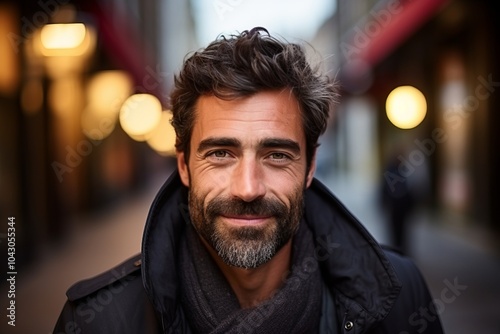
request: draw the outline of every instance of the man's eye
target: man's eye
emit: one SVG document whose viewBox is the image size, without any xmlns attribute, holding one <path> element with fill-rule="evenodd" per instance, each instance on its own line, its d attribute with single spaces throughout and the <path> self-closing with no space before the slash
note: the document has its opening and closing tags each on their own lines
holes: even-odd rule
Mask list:
<svg viewBox="0 0 500 334">
<path fill-rule="evenodd" d="M 210 156 L 212 156 L 216 158 L 224 158 L 228 156 L 228 154 L 227 152 L 222 150 L 217 150 L 219 151 L 214 151 L 208 154 Z"/>
<path fill-rule="evenodd" d="M 270 156 L 271 159 L 276 160 L 284 160 L 288 159 L 288 155 L 287 155 L 283 153 L 278 153 L 278 152 L 276 153 L 272 153 Z"/>
</svg>

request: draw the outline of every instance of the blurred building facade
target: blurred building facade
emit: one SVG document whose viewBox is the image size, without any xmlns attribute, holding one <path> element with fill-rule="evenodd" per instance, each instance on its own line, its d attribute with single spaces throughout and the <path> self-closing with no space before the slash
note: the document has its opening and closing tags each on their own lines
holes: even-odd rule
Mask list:
<svg viewBox="0 0 500 334">
<path fill-rule="evenodd" d="M 495 5 L 487 1 L 470 2 L 458 0 L 442 1 L 394 1 L 339 1 L 335 21 L 340 39 L 337 51 L 340 58 L 339 82 L 342 86 L 342 102 L 338 111 L 337 142 L 342 143 L 335 158 L 340 169 L 356 169 L 370 182 L 408 183 L 416 189 L 419 202 L 444 215 L 443 223 L 461 225 L 478 224 L 496 234 L 500 231 L 497 187 L 499 183 L 498 172 L 498 113 L 500 74 L 496 59 L 498 55 L 497 39 L 500 27 L 494 18 Z M 415 128 L 403 130 L 392 125 L 386 115 L 386 99 L 393 89 L 404 84 L 416 87 L 423 93 L 427 101 L 427 114 L 422 123 Z M 387 173 L 386 167 L 390 159 L 396 159 L 402 178 L 396 179 Z"/>
<path fill-rule="evenodd" d="M 192 25 L 189 20 L 189 2 L 169 1 L 97 1 L 42 0 L 38 1 L 0 1 L 0 58 L 2 65 L 0 77 L 0 211 L 3 217 L 16 217 L 18 266 L 38 259 L 45 249 L 65 241 L 65 236 L 71 233 L 73 217 L 109 207 L 125 195 L 144 188 L 153 173 L 172 163 L 167 150 L 158 153 L 146 137 L 133 139 L 124 130 L 120 109 L 127 98 L 134 94 L 148 94 L 161 104 L 162 117 L 168 107 L 167 90 L 175 66 L 193 38 Z M 169 38 L 171 46 L 177 44 L 176 53 L 163 46 Z M 6 237 L 6 223 L 0 229 L 1 242 Z M 2 254 L 6 254 L 6 241 L 0 244 Z"/>
<path fill-rule="evenodd" d="M 8 38 L 0 40 L 0 188 L 0 209 L 3 217 L 15 216 L 20 236 L 18 248 L 25 262 L 31 262 L 45 246 L 59 242 L 71 228 L 68 223 L 73 215 L 106 207 L 125 193 L 139 189 L 155 171 L 172 162 L 170 158 L 160 156 L 144 142 L 133 141 L 119 124 L 118 112 L 122 102 L 131 94 L 147 93 L 156 97 L 164 108 L 168 108 L 168 93 L 174 73 L 179 67 L 185 54 L 197 48 L 190 1 L 114 0 L 72 1 L 68 0 L 0 1 L 0 33 Z M 496 60 L 500 53 L 496 41 L 500 27 L 494 17 L 494 4 L 488 1 L 442 0 L 359 1 L 338 0 L 336 13 L 317 34 L 318 51 L 337 55 L 329 66 L 341 84 L 342 101 L 322 145 L 326 159 L 320 166 L 320 173 L 349 171 L 359 178 L 373 185 L 384 179 L 385 163 L 394 152 L 406 179 L 428 180 L 428 188 L 423 188 L 425 204 L 456 217 L 471 217 L 493 231 L 499 231 L 500 212 L 496 187 L 500 185 L 498 143 L 500 70 Z M 427 117 L 418 127 L 402 131 L 391 124 L 385 115 L 385 101 L 391 90 L 399 85 L 413 85 L 423 92 L 427 100 Z M 42 28 L 53 23 L 84 23 L 87 39 L 85 51 L 75 55 L 42 53 L 37 49 Z M 99 119 L 88 119 L 93 84 L 97 74 L 116 73 L 121 81 L 96 86 L 97 91 L 122 87 L 121 93 L 104 103 L 113 109 Z M 3 237 L 5 231 L 5 223 L 0 229 Z"/>
</svg>

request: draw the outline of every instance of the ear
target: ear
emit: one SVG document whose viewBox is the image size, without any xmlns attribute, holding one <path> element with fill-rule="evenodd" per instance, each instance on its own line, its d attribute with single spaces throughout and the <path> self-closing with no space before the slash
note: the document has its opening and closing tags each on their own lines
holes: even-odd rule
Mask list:
<svg viewBox="0 0 500 334">
<path fill-rule="evenodd" d="M 307 172 L 306 179 L 306 188 L 308 188 L 311 184 L 313 180 L 316 169 L 316 153 L 317 151 L 316 148 L 314 154 L 312 158 L 311 164 Z"/>
<path fill-rule="evenodd" d="M 184 152 L 178 151 L 176 152 L 177 160 L 177 165 L 180 177 L 183 184 L 187 187 L 189 187 L 189 179 L 190 181 L 189 174 L 189 168 L 186 162 Z"/>
</svg>

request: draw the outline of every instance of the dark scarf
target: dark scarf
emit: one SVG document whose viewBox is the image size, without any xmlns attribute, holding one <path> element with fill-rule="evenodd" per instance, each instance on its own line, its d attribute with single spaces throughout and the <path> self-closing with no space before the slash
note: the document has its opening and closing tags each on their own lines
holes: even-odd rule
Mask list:
<svg viewBox="0 0 500 334">
<path fill-rule="evenodd" d="M 318 333 L 321 309 L 322 291 L 321 276 L 318 262 L 314 257 L 314 245 L 312 234 L 303 221 L 293 241 L 292 262 L 292 270 L 281 287 L 272 298 L 250 309 L 241 309 L 237 298 L 220 270 L 202 244 L 193 227 L 189 225 L 181 246 L 181 296 L 183 309 L 192 330 L 197 333 Z"/>
</svg>

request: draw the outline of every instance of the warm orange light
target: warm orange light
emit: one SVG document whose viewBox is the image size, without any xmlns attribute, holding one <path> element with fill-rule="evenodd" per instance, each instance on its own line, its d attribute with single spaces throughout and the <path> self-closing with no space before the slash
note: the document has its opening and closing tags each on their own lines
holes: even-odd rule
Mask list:
<svg viewBox="0 0 500 334">
<path fill-rule="evenodd" d="M 417 89 L 411 86 L 400 86 L 392 91 L 387 98 L 386 103 L 386 113 L 389 120 L 397 127 L 403 129 L 410 129 L 416 127 L 422 122 L 426 115 L 427 107 L 426 100 L 423 94 Z"/>
<path fill-rule="evenodd" d="M 55 115 L 62 118 L 73 117 L 79 113 L 84 100 L 82 84 L 78 78 L 73 76 L 68 76 L 54 81 L 49 87 L 47 99 L 50 106 Z"/>
<path fill-rule="evenodd" d="M 105 117 L 110 117 L 114 118 L 118 115 L 120 108 L 125 100 L 129 97 L 132 91 L 133 83 L 131 77 L 126 72 L 117 70 L 101 71 L 94 75 L 90 80 L 87 87 L 87 99 L 89 107 L 98 115 Z"/>
<path fill-rule="evenodd" d="M 82 23 L 68 23 L 64 24 L 50 24 L 43 26 L 39 32 L 35 43 L 37 51 L 44 56 L 50 57 L 73 56 L 80 56 L 88 53 L 95 40 L 93 31 Z"/>
<path fill-rule="evenodd" d="M 126 133 L 134 139 L 139 141 L 143 141 L 147 139 L 151 136 L 151 132 L 153 131 L 160 121 L 162 113 L 161 103 L 155 96 L 148 94 L 136 94 L 131 96 L 125 101 L 120 110 L 119 118 L 121 126 Z"/>
<path fill-rule="evenodd" d="M 0 3 L 0 62 L 1 66 L 0 75 L 0 93 L 9 94 L 14 94 L 18 88 L 20 79 L 19 52 L 18 45 L 13 42 L 13 38 L 19 34 L 19 13 L 13 4 Z"/>
<path fill-rule="evenodd" d="M 147 141 L 151 148 L 152 148 L 161 155 L 175 155 L 175 146 L 176 136 L 175 131 L 173 127 L 170 122 L 172 115 L 170 111 L 164 111 L 162 113 L 160 121 L 156 127 L 151 134 L 151 137 Z"/>
<path fill-rule="evenodd" d="M 43 27 L 41 31 L 41 37 L 42 46 L 46 49 L 73 49 L 78 47 L 84 42 L 86 34 L 86 29 L 84 24 L 80 23 L 72 23 L 68 24 L 49 24 Z"/>
<path fill-rule="evenodd" d="M 87 87 L 87 105 L 82 114 L 81 122 L 83 133 L 92 140 L 102 140 L 111 134 L 115 127 L 120 109 L 127 97 L 129 97 L 132 90 L 133 83 L 131 78 L 126 72 L 117 70 L 101 71 L 94 75 L 89 81 Z"/>
</svg>

